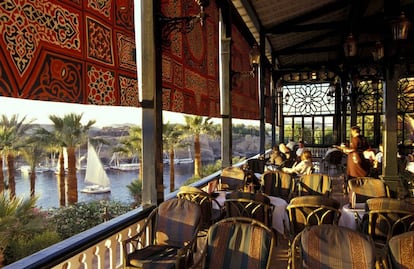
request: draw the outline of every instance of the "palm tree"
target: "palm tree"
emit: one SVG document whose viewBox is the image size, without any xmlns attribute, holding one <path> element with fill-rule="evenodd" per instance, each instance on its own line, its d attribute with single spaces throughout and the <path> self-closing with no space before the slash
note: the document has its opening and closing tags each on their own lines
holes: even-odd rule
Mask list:
<svg viewBox="0 0 414 269">
<path fill-rule="evenodd" d="M 4 161 L 3 156 L 5 153 L 4 149 L 5 147 L 6 141 L 9 141 L 11 136 L 12 136 L 12 129 L 2 125 L 0 127 L 0 193 L 2 193 L 5 189 L 5 183 L 4 176 L 3 165 Z"/>
<path fill-rule="evenodd" d="M 78 192 L 76 172 L 76 148 L 80 145 L 86 143 L 88 136 L 88 132 L 93 124 L 95 124 L 96 120 L 90 120 L 86 125 L 82 125 L 81 121 L 83 114 L 77 114 L 71 113 L 63 116 L 62 118 L 55 115 L 50 115 L 49 118 L 54 124 L 54 129 L 52 133 L 55 138 L 55 141 L 59 143 L 61 147 L 60 162 L 62 164 L 63 152 L 63 148 L 66 148 L 67 152 L 68 163 L 67 184 L 67 196 L 68 204 L 75 204 L 78 200 Z"/>
<path fill-rule="evenodd" d="M 0 148 L 3 154 L 6 156 L 8 173 L 8 179 L 9 191 L 10 199 L 14 199 L 16 195 L 15 186 L 15 155 L 19 153 L 19 151 L 25 144 L 24 140 L 25 134 L 31 127 L 30 122 L 26 122 L 26 117 L 23 117 L 20 121 L 18 115 L 14 114 L 16 115 L 12 115 L 10 119 L 6 115 L 2 115 L 0 119 L 0 124 L 2 131 L 1 130 L 2 136 L 1 134 Z M 4 185 L 4 178 L 3 183 Z"/>
<path fill-rule="evenodd" d="M 35 133 L 26 138 L 25 142 L 26 146 L 22 147 L 21 152 L 23 157 L 30 167 L 30 172 L 29 176 L 30 182 L 30 197 L 34 197 L 35 195 L 36 170 L 36 166 L 45 155 L 45 151 L 44 150 L 45 146 L 45 142 L 42 136 L 40 138 L 36 130 Z"/>
<path fill-rule="evenodd" d="M 169 156 L 169 164 L 170 186 L 170 192 L 173 192 L 175 189 L 175 165 L 174 161 L 175 157 L 175 153 L 174 149 L 178 146 L 182 138 L 183 132 L 182 128 L 177 128 L 178 126 L 174 124 L 170 124 L 168 121 L 167 123 L 163 125 L 163 147 L 167 149 Z"/>
<path fill-rule="evenodd" d="M 31 238 L 35 232 L 44 229 L 43 222 L 39 214 L 36 214 L 35 206 L 37 198 L 32 197 L 25 200 L 21 198 L 9 198 L 4 193 L 0 193 L 0 267 L 2 267 L 3 257 L 4 251 L 11 242 L 20 238 Z"/>
<path fill-rule="evenodd" d="M 52 132 L 40 127 L 36 129 L 34 134 L 36 142 L 42 145 L 47 152 L 52 153 L 59 152 L 58 160 L 60 169 L 58 172 L 57 177 L 58 192 L 59 200 L 59 205 L 64 207 L 66 202 L 65 183 L 65 179 L 64 156 L 63 152 L 64 148 L 62 147 L 61 142 L 57 140 L 58 136 Z"/>
<path fill-rule="evenodd" d="M 188 132 L 188 134 L 194 136 L 194 177 L 200 177 L 201 173 L 201 153 L 200 138 L 200 134 L 210 133 L 213 128 L 213 124 L 214 123 L 210 122 L 211 117 L 193 116 L 189 116 L 185 115 L 184 117 L 186 124 L 183 129 Z"/>
<path fill-rule="evenodd" d="M 129 135 L 121 138 L 119 141 L 120 144 L 118 146 L 114 147 L 113 151 L 116 155 L 117 154 L 123 155 L 129 157 L 133 157 L 135 156 L 141 159 L 142 145 L 141 147 L 142 139 L 142 131 L 141 127 L 137 126 L 132 126 L 129 130 Z M 142 172 L 141 166 L 139 171 L 138 179 L 141 179 Z M 139 166 L 143 163 L 141 161 Z"/>
</svg>

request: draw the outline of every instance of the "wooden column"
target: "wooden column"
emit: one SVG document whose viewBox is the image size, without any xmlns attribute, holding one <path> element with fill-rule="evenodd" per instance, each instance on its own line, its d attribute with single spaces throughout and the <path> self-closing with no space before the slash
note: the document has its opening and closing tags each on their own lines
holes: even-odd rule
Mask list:
<svg viewBox="0 0 414 269">
<path fill-rule="evenodd" d="M 161 33 L 161 29 L 158 29 L 154 16 L 154 9 L 159 10 L 160 6 L 153 6 L 157 1 L 134 0 L 134 6 L 136 49 L 136 57 L 138 77 L 139 100 L 142 107 L 142 157 L 141 161 L 142 177 L 142 205 L 151 205 L 158 204 L 164 200 L 164 195 L 162 165 L 162 148 L 161 144 L 162 138 L 162 116 L 160 104 L 161 88 L 161 73 L 160 68 L 161 48 L 159 39 L 154 33 Z"/>
<path fill-rule="evenodd" d="M 384 148 L 383 167 L 383 178 L 392 191 L 396 191 L 400 184 L 398 175 L 397 152 L 397 147 L 398 143 L 397 138 L 397 94 L 399 74 L 399 65 L 388 64 L 386 67 L 386 81 L 384 91 L 384 110 L 385 116 L 384 123 L 383 144 Z"/>
</svg>

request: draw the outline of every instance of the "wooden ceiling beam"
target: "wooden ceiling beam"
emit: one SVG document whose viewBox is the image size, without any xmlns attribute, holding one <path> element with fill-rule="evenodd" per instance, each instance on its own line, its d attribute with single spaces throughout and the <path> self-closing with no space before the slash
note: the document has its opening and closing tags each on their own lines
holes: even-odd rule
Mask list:
<svg viewBox="0 0 414 269">
<path fill-rule="evenodd" d="M 319 8 L 306 13 L 301 15 L 285 21 L 268 29 L 264 29 L 266 34 L 277 34 L 280 32 L 284 33 L 289 32 L 291 27 L 319 17 L 330 13 L 340 9 L 344 8 L 349 5 L 349 1 L 345 0 L 341 0 L 331 3 L 327 4 Z"/>
</svg>

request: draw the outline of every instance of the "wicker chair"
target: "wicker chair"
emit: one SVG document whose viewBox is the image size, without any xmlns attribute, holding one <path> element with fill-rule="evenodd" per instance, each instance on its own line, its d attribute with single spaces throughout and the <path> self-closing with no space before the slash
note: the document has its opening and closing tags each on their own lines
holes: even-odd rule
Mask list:
<svg viewBox="0 0 414 269">
<path fill-rule="evenodd" d="M 226 199 L 224 203 L 225 216 L 226 218 L 235 217 L 246 217 L 255 219 L 263 223 L 270 228 L 272 227 L 272 220 L 273 206 L 270 202 L 270 200 L 267 196 L 260 193 L 240 192 L 231 192 L 226 195 Z"/>
<path fill-rule="evenodd" d="M 374 241 L 378 251 L 381 256 L 385 256 L 386 252 L 386 246 L 389 240 L 394 236 L 405 232 L 414 230 L 414 205 L 406 202 L 403 200 L 399 200 L 392 198 L 371 198 L 366 201 L 368 213 L 362 223 L 364 232 L 371 236 Z"/>
<path fill-rule="evenodd" d="M 410 231 L 399 235 L 394 236 L 389 240 L 388 245 L 388 264 L 390 268 L 399 269 L 414 269 L 414 231 Z"/>
<path fill-rule="evenodd" d="M 307 195 L 309 196 L 304 196 L 293 198 L 288 205 L 286 209 L 287 209 L 289 220 L 289 228 L 290 238 L 293 240 L 294 237 L 302 231 L 305 227 L 314 225 L 327 224 L 337 224 L 341 213 L 339 210 L 340 204 L 337 200 L 330 198 L 318 195 Z"/>
<path fill-rule="evenodd" d="M 181 186 L 177 194 L 177 198 L 186 199 L 196 203 L 200 205 L 202 213 L 202 217 L 201 228 L 203 229 L 207 229 L 215 222 L 221 219 L 223 215 L 223 210 L 219 202 L 208 193 L 196 187 L 190 186 Z M 212 205 L 215 204 L 215 206 Z"/>
<path fill-rule="evenodd" d="M 288 202 L 289 202 L 292 196 L 295 182 L 291 174 L 285 173 L 281 171 L 266 171 L 262 176 L 261 180 L 262 186 L 262 192 L 268 195 L 282 198 Z"/>
<path fill-rule="evenodd" d="M 245 173 L 243 169 L 240 167 L 231 166 L 224 168 L 221 173 L 220 178 L 222 189 L 233 190 L 241 190 L 243 189 L 246 182 Z"/>
<path fill-rule="evenodd" d="M 230 268 L 247 269 L 265 269 L 269 268 L 273 249 L 276 240 L 273 231 L 262 223 L 254 219 L 241 217 L 233 217 L 224 219 L 214 224 L 210 227 L 202 253 L 205 254 L 196 261 L 194 268 L 203 268 L 226 269 Z"/>
<path fill-rule="evenodd" d="M 330 177 L 326 174 L 313 173 L 308 175 L 302 175 L 298 180 L 296 184 L 294 194 L 295 196 L 314 195 L 320 195 L 329 196 L 331 192 L 331 181 Z"/>
<path fill-rule="evenodd" d="M 339 210 L 340 206 L 339 202 L 333 199 L 324 196 L 316 195 L 309 195 L 305 196 L 297 197 L 291 200 L 286 209 L 288 213 L 289 223 L 285 230 L 288 238 L 289 245 L 291 245 L 297 235 L 305 229 L 306 227 L 311 226 L 325 224 L 338 224 L 339 218 L 341 214 Z M 289 250 L 289 257 L 288 264 L 291 264 L 292 260 L 297 256 L 295 252 Z"/>
<path fill-rule="evenodd" d="M 193 260 L 193 253 L 201 220 L 201 211 L 200 206 L 186 199 L 182 199 L 174 198 L 161 203 L 157 208 L 153 210 L 138 233 L 132 237 L 123 241 L 124 263 L 124 268 L 139 268 L 143 269 L 150 268 L 173 268 L 177 269 L 189 267 Z"/>
<path fill-rule="evenodd" d="M 324 224 L 317 226 L 306 227 L 295 239 L 292 245 L 292 251 L 298 251 L 299 255 L 293 260 L 292 269 L 303 268 L 321 269 L 324 268 L 346 269 L 359 268 L 375 268 L 376 262 L 375 248 L 371 239 L 367 236 L 348 228 L 330 224 Z"/>
<path fill-rule="evenodd" d="M 353 209 L 356 203 L 365 203 L 368 199 L 378 197 L 390 197 L 390 193 L 388 187 L 383 180 L 369 177 L 361 177 L 357 178 L 353 178 L 348 181 L 349 197 L 349 201 Z"/>
</svg>

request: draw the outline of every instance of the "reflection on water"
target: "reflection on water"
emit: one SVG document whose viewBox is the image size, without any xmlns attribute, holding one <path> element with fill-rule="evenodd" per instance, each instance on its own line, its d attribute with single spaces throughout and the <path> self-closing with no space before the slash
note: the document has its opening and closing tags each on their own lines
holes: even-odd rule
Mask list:
<svg viewBox="0 0 414 269">
<path fill-rule="evenodd" d="M 101 200 L 111 200 L 129 203 L 133 203 L 133 200 L 129 193 L 127 186 L 138 177 L 138 171 L 123 171 L 113 170 L 109 169 L 107 173 L 111 181 L 111 192 L 103 194 L 89 194 L 78 192 L 78 201 L 83 202 Z M 45 209 L 55 207 L 59 207 L 57 180 L 57 176 L 53 173 L 36 173 L 36 185 L 35 190 L 38 197 L 37 205 Z M 193 164 L 180 164 L 175 167 L 175 187 L 177 188 L 181 186 L 188 178 L 192 177 L 194 168 Z M 20 196 L 29 197 L 30 187 L 29 176 L 20 172 L 16 172 L 16 194 L 19 198 Z M 165 165 L 163 176 L 164 177 L 165 193 L 169 193 L 169 167 Z M 85 171 L 78 171 L 78 190 L 81 190 L 85 185 L 83 181 Z"/>
</svg>

